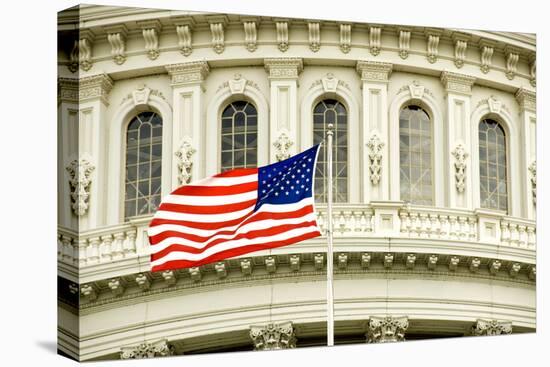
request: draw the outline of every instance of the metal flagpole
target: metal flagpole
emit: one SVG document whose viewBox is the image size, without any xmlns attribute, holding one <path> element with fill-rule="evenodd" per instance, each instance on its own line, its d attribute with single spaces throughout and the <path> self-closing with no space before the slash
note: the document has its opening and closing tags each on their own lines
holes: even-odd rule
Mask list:
<svg viewBox="0 0 550 367">
<path fill-rule="evenodd" d="M 334 316 L 333 293 L 333 236 L 332 203 L 332 188 L 333 184 L 332 177 L 332 156 L 333 134 L 333 124 L 328 124 L 327 139 L 327 160 L 328 170 L 327 177 L 328 175 L 327 194 L 327 215 L 328 219 L 327 234 L 328 245 L 327 254 L 327 346 L 334 346 Z"/>
</svg>

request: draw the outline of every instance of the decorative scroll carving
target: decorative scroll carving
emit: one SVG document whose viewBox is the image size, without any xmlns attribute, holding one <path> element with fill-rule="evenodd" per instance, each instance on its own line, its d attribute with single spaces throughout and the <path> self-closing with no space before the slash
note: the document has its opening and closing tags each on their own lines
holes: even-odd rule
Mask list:
<svg viewBox="0 0 550 367">
<path fill-rule="evenodd" d="M 489 264 L 489 270 L 492 275 L 496 275 L 500 269 L 502 265 L 502 263 L 498 260 L 491 260 Z"/>
<path fill-rule="evenodd" d="M 90 70 L 92 66 L 92 45 L 94 38 L 94 33 L 90 30 L 81 30 L 79 33 L 79 39 L 75 40 L 74 44 L 69 56 L 70 60 L 68 67 L 71 72 L 76 72 L 80 66 L 82 70 L 86 71 Z"/>
<path fill-rule="evenodd" d="M 428 258 L 427 262 L 427 266 L 429 270 L 435 270 L 438 260 L 438 256 L 436 255 L 430 255 Z"/>
<path fill-rule="evenodd" d="M 534 205 L 536 206 L 536 201 L 537 181 L 537 173 L 536 160 L 529 165 L 528 170 L 530 171 L 531 175 L 530 182 L 531 180 L 531 188 L 533 204 Z"/>
<path fill-rule="evenodd" d="M 469 269 L 471 272 L 476 273 L 479 269 L 481 262 L 479 258 L 472 258 L 470 262 Z"/>
<path fill-rule="evenodd" d="M 210 17 L 209 20 L 210 24 L 210 28 L 212 36 L 212 46 L 215 52 L 219 54 L 223 52 L 225 48 L 224 37 L 224 27 L 227 21 L 226 17 Z"/>
<path fill-rule="evenodd" d="M 150 60 L 156 60 L 160 54 L 159 43 L 159 35 L 161 28 L 161 23 L 157 20 L 152 21 L 137 22 L 142 29 L 142 33 L 145 43 L 145 48 L 147 55 Z"/>
<path fill-rule="evenodd" d="M 351 49 L 351 24 L 340 24 L 340 50 L 344 53 L 348 53 Z"/>
<path fill-rule="evenodd" d="M 300 255 L 296 254 L 289 256 L 290 267 L 292 271 L 298 271 L 300 270 L 301 260 Z"/>
<path fill-rule="evenodd" d="M 122 359 L 144 359 L 149 358 L 169 356 L 174 355 L 174 350 L 173 346 L 169 345 L 166 340 L 161 340 L 151 343 L 142 343 L 136 346 L 129 346 L 121 348 L 120 357 Z"/>
<path fill-rule="evenodd" d="M 276 154 L 275 154 L 277 161 L 281 161 L 289 158 L 291 154 L 290 153 L 290 148 L 294 143 L 289 137 L 286 131 L 282 131 L 279 135 L 277 139 L 273 144 L 276 150 Z"/>
<path fill-rule="evenodd" d="M 172 270 L 166 270 L 161 273 L 161 274 L 166 284 L 170 286 L 174 285 L 176 283 L 177 277 L 174 271 Z"/>
<path fill-rule="evenodd" d="M 454 63 L 457 68 L 461 68 L 464 64 L 464 61 L 466 57 L 467 43 L 467 41 L 462 39 L 457 39 L 455 42 L 455 50 L 454 48 L 455 58 Z"/>
<path fill-rule="evenodd" d="M 487 73 L 489 72 L 492 65 L 492 58 L 494 51 L 494 43 L 486 40 L 482 40 L 480 43 L 481 53 L 481 64 L 480 68 L 482 72 L 486 74 Z"/>
<path fill-rule="evenodd" d="M 456 271 L 460 262 L 460 258 L 456 256 L 452 256 L 449 261 L 449 271 Z"/>
<path fill-rule="evenodd" d="M 454 155 L 455 161 L 454 165 L 455 167 L 455 172 L 456 188 L 459 193 L 464 193 L 466 186 L 465 182 L 466 174 L 465 172 L 466 168 L 466 160 L 469 155 L 466 151 L 465 146 L 461 143 L 459 143 L 452 152 L 453 157 Z"/>
<path fill-rule="evenodd" d="M 196 149 L 192 146 L 190 137 L 185 137 L 182 141 L 179 148 L 175 153 L 175 155 L 178 159 L 178 179 L 179 185 L 183 185 L 189 183 L 191 179 L 191 171 L 193 163 L 192 160 L 192 156 L 196 153 Z"/>
<path fill-rule="evenodd" d="M 517 66 L 519 59 L 519 50 L 509 47 L 505 49 L 506 57 L 506 77 L 510 80 L 514 79 L 517 70 Z"/>
<path fill-rule="evenodd" d="M 411 33 L 409 29 L 400 29 L 399 32 L 399 55 L 402 59 L 406 59 L 409 55 L 410 45 Z"/>
<path fill-rule="evenodd" d="M 309 42 L 309 46 L 312 52 L 318 52 L 320 48 L 321 44 L 320 43 L 320 23 L 318 22 L 310 22 L 308 24 Z"/>
<path fill-rule="evenodd" d="M 107 39 L 111 47 L 111 54 L 115 63 L 118 65 L 122 65 L 126 60 L 125 50 L 126 44 L 126 39 L 128 31 L 125 25 L 118 25 L 117 26 L 107 27 L 105 30 L 107 34 Z"/>
<path fill-rule="evenodd" d="M 427 56 L 428 60 L 430 63 L 434 63 L 437 61 L 438 55 L 438 49 L 440 37 L 440 31 L 429 31 L 427 34 L 428 39 L 427 42 Z"/>
<path fill-rule="evenodd" d="M 290 349 L 296 347 L 296 341 L 294 329 L 291 322 L 286 322 L 282 323 L 270 323 L 264 326 L 250 326 L 250 336 L 253 342 L 255 350 L 271 350 Z"/>
<path fill-rule="evenodd" d="M 254 21 L 244 21 L 245 42 L 246 47 L 249 52 L 254 52 L 257 48 L 257 31 L 256 22 Z"/>
<path fill-rule="evenodd" d="M 80 287 L 80 292 L 82 297 L 90 301 L 94 301 L 97 297 L 97 292 L 95 286 L 91 284 L 85 284 Z"/>
<path fill-rule="evenodd" d="M 381 343 L 403 341 L 405 340 L 405 332 L 409 325 L 407 317 L 395 317 L 390 316 L 384 317 L 374 317 L 374 316 L 369 319 L 368 325 L 367 338 L 367 343 Z"/>
<path fill-rule="evenodd" d="M 521 269 L 521 264 L 519 263 L 512 263 L 509 269 L 509 275 L 511 278 L 515 278 Z"/>
<path fill-rule="evenodd" d="M 381 28 L 379 27 L 370 27 L 369 36 L 369 44 L 370 52 L 373 56 L 377 56 L 380 52 L 381 48 Z"/>
<path fill-rule="evenodd" d="M 241 271 L 245 276 L 247 275 L 251 275 L 252 273 L 252 263 L 250 259 L 243 259 L 240 261 Z"/>
<path fill-rule="evenodd" d="M 91 175 L 95 168 L 93 164 L 87 158 L 82 158 L 76 161 L 76 159 L 70 162 L 66 169 L 69 174 L 69 182 L 71 190 L 70 194 L 72 203 L 71 206 L 75 215 L 80 216 L 84 215 L 87 211 L 89 206 L 90 186 L 92 182 Z"/>
<path fill-rule="evenodd" d="M 405 264 L 408 269 L 414 269 L 414 267 L 416 263 L 416 255 L 414 254 L 408 254 L 406 258 Z"/>
<path fill-rule="evenodd" d="M 530 57 L 529 69 L 530 79 L 530 84 L 534 87 L 536 87 L 536 59 L 535 54 L 532 54 Z"/>
<path fill-rule="evenodd" d="M 269 79 L 294 79 L 298 78 L 299 73 L 303 70 L 303 64 L 302 59 L 298 58 L 269 58 L 264 60 L 265 70 L 269 73 Z"/>
<path fill-rule="evenodd" d="M 286 21 L 282 22 L 276 22 L 276 28 L 277 38 L 278 48 L 281 52 L 285 52 L 287 51 L 289 47 L 288 27 L 288 23 L 289 22 Z"/>
<path fill-rule="evenodd" d="M 176 32 L 178 39 L 178 45 L 182 54 L 187 57 L 192 53 L 192 34 L 190 25 L 176 25 Z"/>
<path fill-rule="evenodd" d="M 491 336 L 505 334 L 512 334 L 512 322 L 508 321 L 489 320 L 477 319 L 475 324 L 472 328 L 472 334 L 476 336 Z"/>
<path fill-rule="evenodd" d="M 227 275 L 227 268 L 225 262 L 219 262 L 214 265 L 214 269 L 218 278 L 218 279 L 222 279 L 226 277 Z"/>
<path fill-rule="evenodd" d="M 117 297 L 123 294 L 125 288 L 124 287 L 121 283 L 121 282 L 120 278 L 113 278 L 115 279 L 111 279 L 108 283 L 108 286 L 115 297 Z"/>
<path fill-rule="evenodd" d="M 381 163 L 383 155 L 382 151 L 385 144 L 380 138 L 379 134 L 375 130 L 372 134 L 369 140 L 366 144 L 369 150 L 369 161 L 370 179 L 372 184 L 376 186 L 379 182 L 381 177 L 381 171 L 382 167 Z"/>
</svg>

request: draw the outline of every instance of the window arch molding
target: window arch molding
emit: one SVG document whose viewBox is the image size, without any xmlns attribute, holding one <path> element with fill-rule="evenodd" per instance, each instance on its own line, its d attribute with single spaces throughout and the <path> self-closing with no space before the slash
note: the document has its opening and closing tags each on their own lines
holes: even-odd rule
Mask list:
<svg viewBox="0 0 550 367">
<path fill-rule="evenodd" d="M 445 205 L 445 164 L 443 154 L 435 154 L 438 152 L 443 152 L 444 146 L 444 140 L 443 117 L 437 101 L 423 86 L 412 84 L 407 88 L 403 88 L 395 95 L 390 104 L 389 113 L 389 157 L 399 157 L 399 118 L 401 110 L 408 106 L 414 105 L 420 107 L 428 113 L 432 126 L 432 167 L 433 177 L 432 186 L 434 191 L 433 196 L 433 205 L 441 207 Z M 392 159 L 390 162 L 390 200 L 400 201 L 400 163 L 399 159 Z"/>
<path fill-rule="evenodd" d="M 228 85 L 218 90 L 208 105 L 207 110 L 206 142 L 217 142 L 212 146 L 208 146 L 209 154 L 204 155 L 207 157 L 205 164 L 206 169 L 205 176 L 216 174 L 219 170 L 221 165 L 220 151 L 221 151 L 221 115 L 223 111 L 230 103 L 242 100 L 253 104 L 257 111 L 258 117 L 258 153 L 257 162 L 258 166 L 268 165 L 269 161 L 269 143 L 268 139 L 269 123 L 269 113 L 268 102 L 261 92 L 255 88 L 245 84 L 244 89 L 240 92 L 233 92 Z"/>
<path fill-rule="evenodd" d="M 128 125 L 134 117 L 140 113 L 148 110 L 159 114 L 162 119 L 163 128 L 162 141 L 162 158 L 161 197 L 170 193 L 173 173 L 172 166 L 172 108 L 164 99 L 153 94 L 149 94 L 146 101 L 140 101 L 134 98 L 130 98 L 124 101 L 115 112 L 108 128 L 109 144 L 107 155 L 108 169 L 108 188 L 119 188 L 108 190 L 108 198 L 109 202 L 115 202 L 120 204 L 114 206 L 106 213 L 107 217 L 107 224 L 116 224 L 122 222 L 124 215 L 124 186 L 125 174 L 120 174 L 125 172 L 126 133 Z"/>
<path fill-rule="evenodd" d="M 359 123 L 359 104 L 357 100 L 350 90 L 338 84 L 335 92 L 326 92 L 321 82 L 311 88 L 303 98 L 300 105 L 301 111 L 301 121 L 299 125 L 300 146 L 298 150 L 303 151 L 313 145 L 313 111 L 316 105 L 323 100 L 328 99 L 334 99 L 343 104 L 347 111 L 348 137 L 348 148 L 349 152 L 359 152 L 362 157 L 363 149 L 359 143 L 360 136 Z M 356 159 L 351 159 L 348 153 L 348 201 L 352 203 L 360 202 L 361 195 L 359 183 L 362 176 L 362 169 L 360 160 Z"/>
<path fill-rule="evenodd" d="M 489 99 L 486 102 L 479 105 L 471 114 L 472 158 L 472 162 L 477 162 L 479 162 L 479 125 L 482 120 L 487 119 L 491 119 L 497 122 L 503 129 L 505 134 L 506 152 L 506 158 L 508 197 L 508 215 L 521 216 L 521 205 L 519 183 L 520 174 L 519 163 L 519 140 L 518 132 L 513 123 L 513 118 L 507 110 L 501 107 L 497 110 L 489 105 Z M 479 167 L 478 163 L 476 163 L 476 167 L 472 167 L 472 184 L 473 204 L 474 208 L 481 208 L 481 202 L 479 184 L 480 178 Z M 511 179 L 515 177 L 519 179 Z"/>
</svg>

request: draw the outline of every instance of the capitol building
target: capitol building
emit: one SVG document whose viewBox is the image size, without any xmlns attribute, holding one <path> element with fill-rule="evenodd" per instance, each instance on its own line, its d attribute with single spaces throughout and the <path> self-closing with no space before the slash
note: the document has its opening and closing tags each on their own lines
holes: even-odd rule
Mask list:
<svg viewBox="0 0 550 367">
<path fill-rule="evenodd" d="M 61 354 L 83 361 L 322 346 L 327 344 L 326 261 L 334 262 L 334 322 L 335 345 L 536 332 L 536 40 L 532 34 L 178 11 L 107 6 L 81 5 L 58 14 L 58 347 Z M 329 123 L 334 125 L 333 176 L 334 259 L 327 259 L 326 158 L 321 152 L 315 174 L 315 197 L 318 223 L 323 236 L 289 246 L 256 252 L 195 268 L 151 272 L 147 227 L 163 196 L 182 185 L 232 168 L 264 166 L 303 151 L 324 139 Z"/>
</svg>

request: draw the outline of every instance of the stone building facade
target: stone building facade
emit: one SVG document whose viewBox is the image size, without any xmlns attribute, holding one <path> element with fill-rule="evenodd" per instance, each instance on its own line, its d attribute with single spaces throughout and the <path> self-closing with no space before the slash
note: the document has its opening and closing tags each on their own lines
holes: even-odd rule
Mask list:
<svg viewBox="0 0 550 367">
<path fill-rule="evenodd" d="M 336 123 L 334 234 L 335 254 L 335 344 L 381 342 L 478 335 L 535 332 L 536 222 L 536 45 L 534 36 L 525 34 L 206 13 L 82 5 L 59 13 L 58 112 L 58 235 L 59 351 L 80 360 L 147 357 L 225 351 L 297 348 L 326 344 L 326 237 L 194 268 L 151 274 L 146 229 L 160 198 L 181 185 L 232 167 L 261 166 L 288 157 L 317 143 L 328 123 Z M 323 184 L 316 191 L 319 226 L 325 231 L 326 223 Z M 316 174 L 322 183 L 323 163 Z"/>
</svg>

